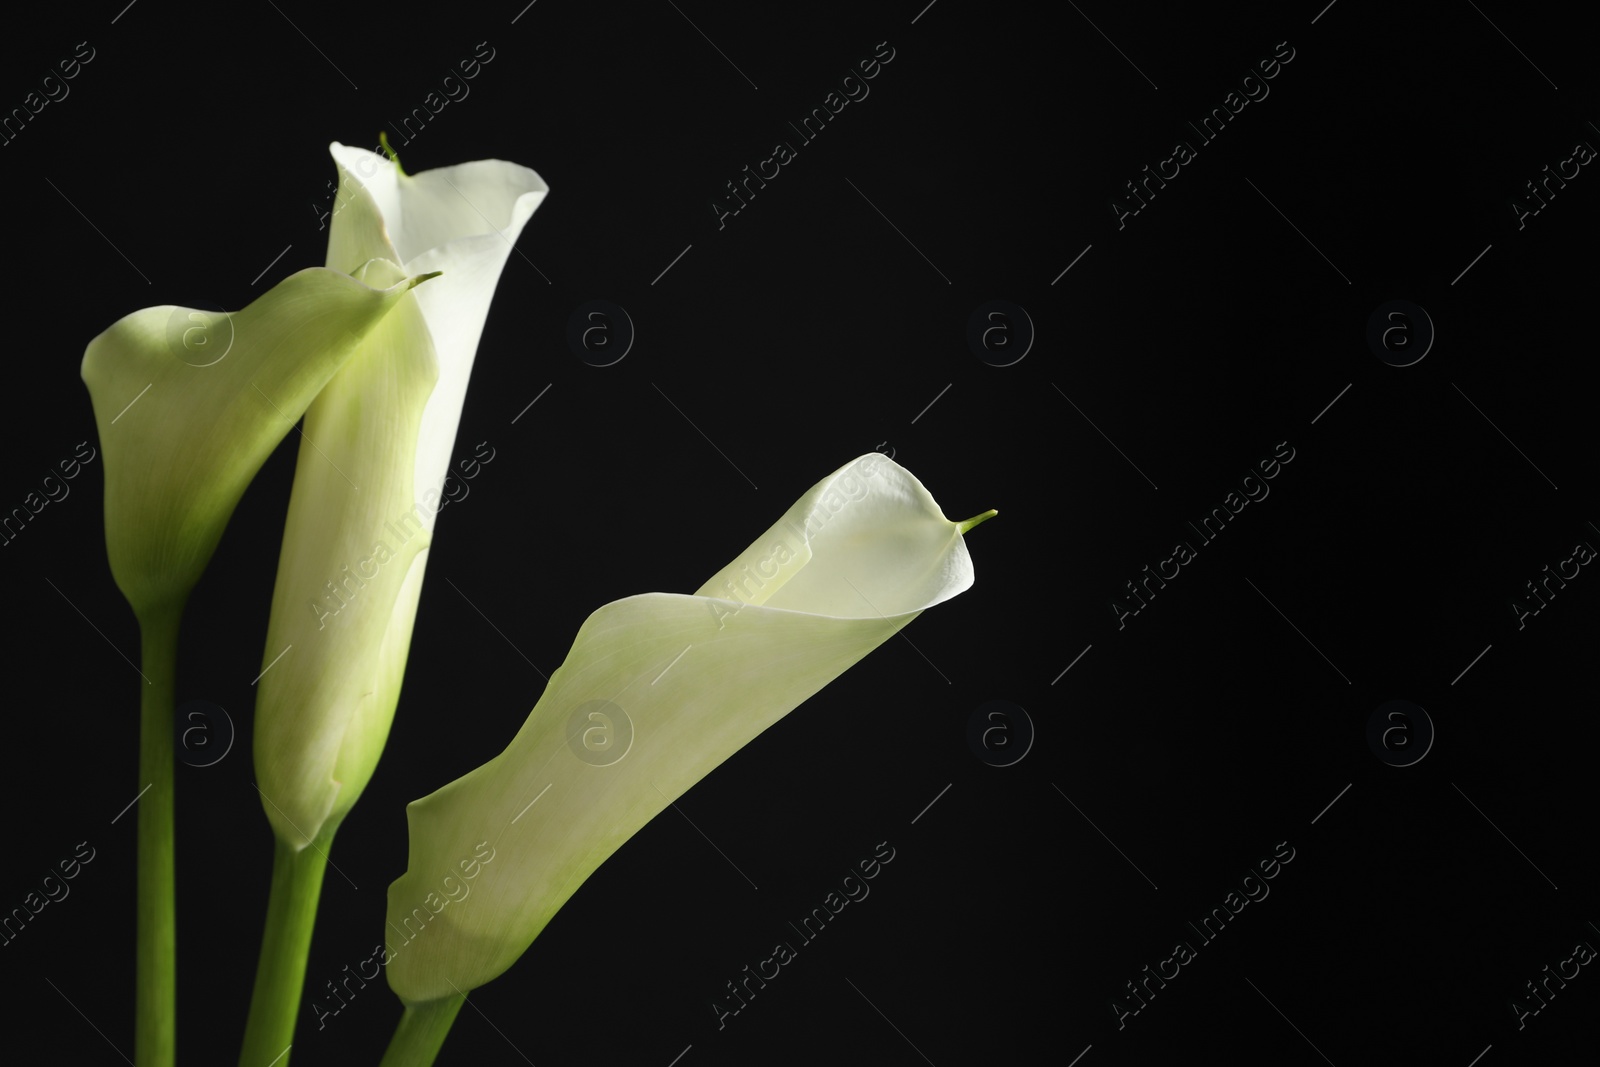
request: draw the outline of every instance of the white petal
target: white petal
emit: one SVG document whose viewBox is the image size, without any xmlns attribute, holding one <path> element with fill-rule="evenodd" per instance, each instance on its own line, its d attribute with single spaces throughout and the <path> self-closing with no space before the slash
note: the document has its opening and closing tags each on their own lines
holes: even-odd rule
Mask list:
<svg viewBox="0 0 1600 1067">
<path fill-rule="evenodd" d="M 372 152 L 333 142 L 329 150 L 341 175 L 330 230 L 329 250 L 326 263 L 331 269 L 348 270 L 356 264 L 382 255 L 374 249 L 385 247 L 395 250 L 385 257 L 404 263 L 403 257 L 396 248 L 391 229 L 400 217 L 399 172 L 392 162 Z"/>
<path fill-rule="evenodd" d="M 819 483 L 732 564 L 699 588 L 696 595 L 728 598 L 796 611 L 841 618 L 871 618 L 920 610 L 965 591 L 972 583 L 972 565 L 967 550 L 927 489 L 908 469 L 872 452 L 843 467 Z M 799 556 L 804 567 L 776 567 L 780 544 Z M 774 568 L 784 572 L 777 581 L 761 582 Z"/>
<path fill-rule="evenodd" d="M 426 303 L 411 295 L 382 332 L 374 333 L 308 411 L 278 574 L 264 663 L 289 648 L 291 658 L 263 678 L 256 722 L 256 768 L 277 838 L 298 848 L 349 810 L 371 777 L 392 724 L 437 511 L 475 353 L 497 282 L 516 238 L 548 190 L 536 172 L 492 159 L 406 177 L 392 162 L 371 152 L 334 143 L 329 147 L 340 173 L 339 203 L 330 228 L 328 262 L 339 270 L 370 257 L 401 256 L 429 265 L 430 284 L 443 288 Z M 380 541 L 395 558 L 369 573 Z M 348 581 L 353 587 L 344 605 L 338 588 Z"/>
<path fill-rule="evenodd" d="M 760 576 L 767 603 L 662 593 L 633 596 L 601 607 L 584 622 L 564 663 L 507 749 L 488 763 L 407 807 L 410 841 L 408 871 L 388 889 L 389 982 L 409 1005 L 480 987 L 512 965 L 584 879 L 641 827 L 719 764 L 931 606 L 972 585 L 972 567 L 956 523 L 946 520 L 920 483 L 890 459 L 868 455 L 823 480 L 709 587 Z M 859 478 L 859 494 L 818 525 L 815 511 L 847 475 Z M 836 616 L 816 610 L 846 599 L 852 583 L 894 612 L 885 616 L 856 600 Z M 788 537 L 806 549 L 804 521 L 797 536 L 784 520 L 813 519 L 808 552 L 773 551 L 774 538 Z M 585 731 L 607 729 L 586 715 L 595 708 L 610 717 L 609 746 L 585 746 Z M 439 909 L 429 908 L 429 896 L 459 898 Z M 802 608 L 776 607 L 783 598 Z"/>
<path fill-rule="evenodd" d="M 352 198 L 345 210 L 359 212 L 354 220 L 370 235 L 375 224 L 362 213 L 373 209 L 380 215 L 384 234 L 414 273 L 443 272 L 434 282 L 440 288 L 419 301 L 439 358 L 441 376 L 424 414 L 415 467 L 417 501 L 442 492 L 478 343 L 504 266 L 523 227 L 548 193 L 548 185 L 530 168 L 498 160 L 477 161 L 405 176 L 388 160 L 369 151 L 335 143 L 329 147 L 338 165 L 363 184 L 371 199 Z M 350 251 L 341 243 L 338 254 L 373 256 L 376 239 L 370 236 Z M 336 250 L 330 238 L 330 264 Z"/>
<path fill-rule="evenodd" d="M 427 528 L 414 509 L 412 462 L 422 411 L 437 378 L 437 362 L 415 300 L 409 293 L 361 344 L 308 408 L 280 554 L 263 663 L 284 657 L 259 679 L 255 726 L 255 764 L 265 809 L 279 839 L 304 848 L 331 817 L 342 818 L 366 784 L 382 750 L 398 695 L 398 678 L 384 676 L 378 654 L 409 571 L 419 566 L 429 542 Z"/>
</svg>

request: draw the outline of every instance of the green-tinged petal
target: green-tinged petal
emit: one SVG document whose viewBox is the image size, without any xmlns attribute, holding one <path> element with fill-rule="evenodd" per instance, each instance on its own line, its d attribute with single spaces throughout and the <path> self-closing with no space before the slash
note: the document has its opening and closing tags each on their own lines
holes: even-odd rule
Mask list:
<svg viewBox="0 0 1600 1067">
<path fill-rule="evenodd" d="M 388 974 L 391 987 L 409 1005 L 468 992 L 507 970 L 588 876 L 651 818 L 735 752 L 931 606 L 972 586 L 972 565 L 960 532 L 915 477 L 888 458 L 869 453 L 820 482 L 745 552 L 693 595 L 649 593 L 609 603 L 585 620 L 568 655 L 509 748 L 491 761 L 408 807 L 410 846 L 408 870 L 388 890 Z"/>
<path fill-rule="evenodd" d="M 276 664 L 262 680 L 256 723 L 256 763 L 266 811 L 280 839 L 299 849 L 354 805 L 382 753 L 397 702 L 437 512 L 476 349 L 499 277 L 515 239 L 548 190 L 535 171 L 500 161 L 481 161 L 410 176 L 379 155 L 335 143 L 330 148 L 340 175 L 337 210 L 330 227 L 328 266 L 337 269 L 376 258 L 409 257 L 436 279 L 417 291 L 344 368 L 310 409 L 290 506 L 263 665 Z M 396 388 L 420 363 L 425 348 L 431 373 L 426 391 Z M 396 557 L 378 564 L 379 546 Z"/>
<path fill-rule="evenodd" d="M 335 143 L 329 147 L 340 174 L 339 199 L 329 236 L 328 266 L 338 271 L 375 258 L 416 263 L 446 287 L 437 299 L 419 300 L 429 287 L 418 289 L 394 328 L 370 340 L 308 412 L 307 434 L 337 441 L 344 476 L 363 489 L 359 499 L 341 488 L 303 446 L 293 492 L 263 663 L 272 666 L 257 705 L 255 761 L 266 810 L 279 843 L 279 855 L 306 856 L 308 841 L 320 853 L 371 777 L 392 723 L 444 482 L 476 349 L 499 278 L 521 229 L 548 191 L 536 172 L 501 161 L 482 161 L 409 176 L 391 159 Z M 256 1067 L 293 1039 L 292 998 L 303 978 L 311 925 L 275 923 L 280 895 L 275 886 L 247 1035 L 246 1065 Z M 431 357 L 426 390 L 420 371 L 424 349 Z"/>
<path fill-rule="evenodd" d="M 429 524 L 414 494 L 413 462 L 423 409 L 439 375 L 436 355 L 414 295 L 408 295 L 371 333 L 308 408 L 277 574 L 263 666 L 271 665 L 258 684 L 254 756 L 264 807 L 279 839 L 299 849 L 347 812 L 375 768 L 398 694 L 399 675 L 383 669 L 379 654 L 399 596 L 430 542 Z"/>
<path fill-rule="evenodd" d="M 181 603 L 203 572 L 240 497 L 260 466 L 370 329 L 421 279 L 402 277 L 392 263 L 379 288 L 333 270 L 314 268 L 291 275 L 241 311 L 225 313 L 169 306 L 146 308 L 120 320 L 88 344 L 81 374 L 90 391 L 104 455 L 108 554 L 116 582 L 139 615 Z"/>
</svg>

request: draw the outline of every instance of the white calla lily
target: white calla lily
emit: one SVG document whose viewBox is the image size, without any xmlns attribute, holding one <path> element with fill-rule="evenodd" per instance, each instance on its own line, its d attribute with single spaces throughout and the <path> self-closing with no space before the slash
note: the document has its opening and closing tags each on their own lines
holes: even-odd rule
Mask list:
<svg viewBox="0 0 1600 1067">
<path fill-rule="evenodd" d="M 206 568 L 245 489 L 272 451 L 367 333 L 408 298 L 408 291 L 426 277 L 407 278 L 392 262 L 364 261 L 346 266 L 351 275 L 320 268 L 294 273 L 237 313 L 219 313 L 171 305 L 144 309 L 120 319 L 88 344 L 80 372 L 90 392 L 105 460 L 105 523 L 108 557 L 114 578 L 140 622 L 142 669 L 139 777 L 146 792 L 138 814 L 136 1056 L 141 1064 L 164 1067 L 175 1060 L 175 878 L 173 828 L 173 704 L 178 633 L 186 599 Z"/>
<path fill-rule="evenodd" d="M 279 839 L 300 849 L 349 811 L 372 774 L 392 723 L 434 524 L 476 350 L 499 277 L 520 231 L 549 190 L 534 170 L 491 159 L 406 176 L 392 160 L 336 143 L 329 147 L 340 171 L 339 203 L 330 228 L 328 263 L 333 266 L 383 257 L 405 265 L 406 273 L 439 273 L 378 330 L 308 409 L 302 447 L 280 557 L 263 666 L 274 664 L 260 680 L 255 732 L 255 762 L 265 810 Z"/>
<path fill-rule="evenodd" d="M 406 176 L 395 161 L 335 143 L 329 147 L 340 172 L 338 206 L 330 227 L 328 263 L 338 269 L 378 258 L 431 274 L 440 292 L 426 300 L 411 292 L 309 406 L 282 545 L 256 706 L 254 759 L 259 791 L 276 839 L 273 884 L 241 1064 L 272 1064 L 292 1041 L 316 906 L 332 836 L 369 781 L 384 748 L 396 708 L 437 510 L 478 344 L 502 270 L 522 229 L 549 190 L 534 170 L 491 159 Z"/>
<path fill-rule="evenodd" d="M 960 524 L 947 519 L 921 482 L 891 459 L 869 453 L 819 482 L 758 540 L 694 594 L 647 593 L 610 603 L 591 614 L 521 730 L 501 755 L 408 807 L 409 869 L 389 887 L 386 966 L 389 984 L 408 1006 L 396 1043 L 429 1043 L 459 1007 L 461 996 L 501 974 L 517 960 L 581 883 L 623 843 L 700 779 L 927 609 L 971 587 L 974 571 L 962 535 L 994 511 Z M 404 1058 L 391 1045 L 395 1063 L 429 1062 Z"/>
</svg>

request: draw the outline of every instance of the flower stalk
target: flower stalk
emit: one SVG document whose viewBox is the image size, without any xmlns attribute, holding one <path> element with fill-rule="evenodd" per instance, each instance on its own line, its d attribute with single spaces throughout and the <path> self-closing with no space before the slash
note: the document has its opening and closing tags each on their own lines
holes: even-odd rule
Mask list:
<svg viewBox="0 0 1600 1067">
<path fill-rule="evenodd" d="M 453 994 L 440 999 L 406 1005 L 401 1019 L 379 1067 L 429 1067 L 433 1064 L 466 997 L 462 994 Z"/>
<path fill-rule="evenodd" d="M 140 619 L 142 674 L 146 683 L 141 694 L 139 773 L 141 795 L 137 799 L 135 1057 L 140 1067 L 172 1067 L 176 1058 L 176 936 L 174 802 L 174 724 L 176 653 L 183 606 L 181 602 L 171 607 L 147 611 Z"/>
<path fill-rule="evenodd" d="M 137 812 L 135 1046 L 139 1067 L 173 1067 L 176 1042 L 176 936 L 174 806 L 174 701 L 177 646 L 184 606 L 205 569 L 245 488 L 279 441 L 371 328 L 424 277 L 402 277 L 393 269 L 380 291 L 359 280 L 367 272 L 358 265 L 358 278 L 321 268 L 293 274 L 239 312 L 218 314 L 170 305 L 143 309 L 124 317 L 90 341 L 80 371 L 93 403 L 105 465 L 105 527 L 109 568 L 140 624 L 142 674 Z"/>
<path fill-rule="evenodd" d="M 309 846 L 297 849 L 276 838 L 269 900 L 240 1067 L 266 1067 L 289 1062 L 288 1051 L 292 1045 L 320 893 L 328 863 L 327 853 L 338 825 L 325 826 Z"/>
</svg>

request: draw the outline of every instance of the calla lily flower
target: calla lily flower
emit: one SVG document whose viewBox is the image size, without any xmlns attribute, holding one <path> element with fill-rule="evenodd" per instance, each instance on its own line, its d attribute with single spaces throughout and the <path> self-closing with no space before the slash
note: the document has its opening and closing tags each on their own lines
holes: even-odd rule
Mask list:
<svg viewBox="0 0 1600 1067">
<path fill-rule="evenodd" d="M 395 161 L 335 143 L 329 147 L 341 176 L 337 208 L 330 227 L 328 264 L 335 269 L 376 258 L 405 264 L 404 271 L 438 272 L 439 293 L 415 292 L 363 345 L 307 409 L 305 433 L 318 448 L 300 453 L 280 555 L 256 708 L 254 756 L 259 791 L 276 839 L 273 883 L 241 1065 L 272 1064 L 292 1040 L 315 910 L 332 835 L 365 788 L 382 753 L 396 708 L 435 519 L 475 354 L 497 283 L 517 237 L 549 189 L 534 170 L 492 159 L 406 176 Z"/>
<path fill-rule="evenodd" d="M 494 291 L 517 236 L 549 190 L 537 172 L 491 159 L 406 176 L 395 161 L 336 143 L 329 147 L 340 172 L 339 203 L 331 224 L 327 263 L 336 270 L 378 257 L 404 264 L 405 272 L 440 272 L 376 332 L 307 409 L 305 435 L 319 450 L 301 450 L 281 551 L 263 666 L 271 665 L 258 685 L 254 754 L 263 806 L 279 840 L 298 850 L 338 824 L 358 798 L 381 756 L 398 698 L 432 532 L 475 354 Z"/>
<path fill-rule="evenodd" d="M 610 603 L 590 615 L 523 727 L 501 755 L 408 807 L 409 869 L 389 887 L 386 965 L 389 983 L 408 1007 L 400 1035 L 448 1024 L 463 995 L 501 974 L 518 959 L 582 882 L 630 837 L 704 776 L 927 609 L 971 587 L 974 570 L 962 535 L 994 511 L 959 524 L 946 519 L 930 493 L 910 472 L 882 455 L 869 453 L 819 482 L 739 557 L 692 594 L 646 593 Z"/>
<path fill-rule="evenodd" d="M 184 604 L 208 563 L 243 492 L 268 456 L 359 343 L 426 276 L 407 278 L 393 263 L 350 263 L 355 277 L 325 269 L 304 270 L 284 280 L 241 311 L 231 314 L 168 306 L 143 309 L 123 318 L 88 344 L 80 372 L 91 393 L 104 458 L 106 537 L 111 573 L 140 621 L 142 665 L 139 776 L 146 792 L 138 814 L 136 1056 L 151 1067 L 170 1065 L 175 1057 L 175 932 L 172 715 L 177 640 Z"/>
<path fill-rule="evenodd" d="M 355 277 L 318 267 L 291 275 L 242 310 L 229 314 L 168 305 L 143 309 L 125 317 L 89 342 L 80 371 L 91 395 L 104 458 L 106 531 L 109 561 L 115 580 L 141 620 L 156 610 L 177 610 L 203 572 L 241 495 L 261 465 L 359 343 L 422 278 L 362 261 L 344 265 Z"/>
</svg>

